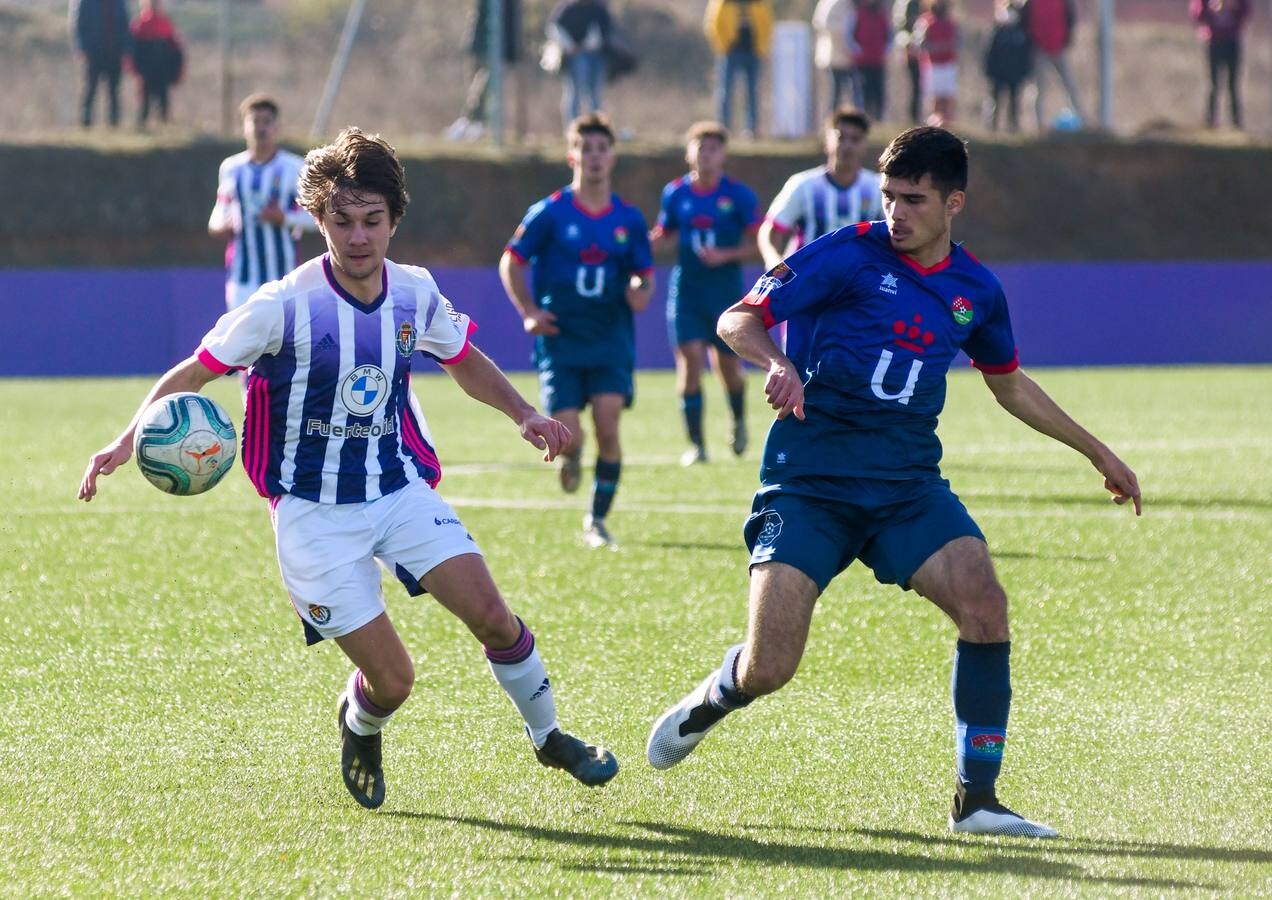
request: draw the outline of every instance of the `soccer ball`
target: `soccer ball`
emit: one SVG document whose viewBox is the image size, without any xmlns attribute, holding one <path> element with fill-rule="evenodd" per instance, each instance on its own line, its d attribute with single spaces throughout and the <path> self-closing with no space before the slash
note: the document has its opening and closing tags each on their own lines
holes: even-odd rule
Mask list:
<svg viewBox="0 0 1272 900">
<path fill-rule="evenodd" d="M 149 482 L 167 493 L 184 496 L 202 493 L 216 485 L 231 468 L 236 454 L 236 433 L 228 414 L 214 401 L 197 393 L 181 392 L 162 397 L 146 408 L 137 425 L 134 440 L 134 452 L 139 469 Z"/>
</svg>

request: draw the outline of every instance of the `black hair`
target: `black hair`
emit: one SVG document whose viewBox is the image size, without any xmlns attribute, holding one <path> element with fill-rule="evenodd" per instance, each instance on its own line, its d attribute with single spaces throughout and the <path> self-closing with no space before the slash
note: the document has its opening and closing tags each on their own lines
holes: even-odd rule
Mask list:
<svg viewBox="0 0 1272 900">
<path fill-rule="evenodd" d="M 914 181 L 920 180 L 925 174 L 930 175 L 933 184 L 945 198 L 953 191 L 966 189 L 968 177 L 968 155 L 964 140 L 942 128 L 930 126 L 920 126 L 906 130 L 893 139 L 879 157 L 879 171 L 888 177 Z"/>
</svg>

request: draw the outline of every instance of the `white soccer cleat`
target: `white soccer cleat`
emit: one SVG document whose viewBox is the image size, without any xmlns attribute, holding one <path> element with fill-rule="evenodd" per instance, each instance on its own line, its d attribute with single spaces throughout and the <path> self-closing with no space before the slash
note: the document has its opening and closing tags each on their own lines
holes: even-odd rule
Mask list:
<svg viewBox="0 0 1272 900">
<path fill-rule="evenodd" d="M 950 830 L 956 833 L 1037 838 L 1057 838 L 1058 832 L 1047 825 L 1030 821 L 999 803 L 993 792 L 978 795 L 966 794 L 961 783 L 957 787 L 953 808 L 949 818 Z"/>
<path fill-rule="evenodd" d="M 591 514 L 586 514 L 583 521 L 583 540 L 586 546 L 592 549 L 606 549 L 617 550 L 618 546 L 608 531 L 603 520 L 594 518 Z"/>
<path fill-rule="evenodd" d="M 668 769 L 685 759 L 706 735 L 727 713 L 709 704 L 708 697 L 710 689 L 719 678 L 719 669 L 706 677 L 701 684 L 658 718 L 654 724 L 647 742 L 646 753 L 650 764 L 657 769 Z"/>
</svg>

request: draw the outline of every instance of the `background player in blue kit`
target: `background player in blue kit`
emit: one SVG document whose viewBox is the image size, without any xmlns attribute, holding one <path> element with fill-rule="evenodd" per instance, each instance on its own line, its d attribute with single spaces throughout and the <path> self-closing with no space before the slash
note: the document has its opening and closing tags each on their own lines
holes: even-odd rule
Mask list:
<svg viewBox="0 0 1272 900">
<path fill-rule="evenodd" d="M 957 777 L 950 827 L 956 832 L 1049 837 L 1056 831 L 1025 819 L 998 803 L 994 787 L 1002 762 L 1010 700 L 1008 603 L 994 571 L 983 536 L 939 471 L 941 448 L 935 432 L 949 366 L 959 349 L 968 353 L 998 402 L 1020 421 L 1084 454 L 1098 471 L 1116 503 L 1142 508 L 1137 477 L 1114 453 L 1074 421 L 1020 370 L 1005 299 L 997 278 L 950 238 L 951 222 L 964 206 L 968 156 L 961 140 L 944 129 L 924 127 L 902 132 L 880 156 L 886 223 L 860 223 L 815 241 L 772 269 L 719 322 L 720 333 L 741 356 L 767 369 L 766 395 L 778 414 L 765 445 L 761 481 L 745 531 L 752 558 L 747 642 L 728 648 L 722 666 L 655 722 L 646 751 L 652 765 L 665 769 L 683 760 L 722 716 L 786 685 L 799 665 L 816 599 L 836 575 L 858 558 L 872 569 L 878 581 L 914 590 L 946 613 L 959 629 L 953 674 Z M 788 352 L 783 355 L 768 335 L 770 325 L 788 322 Z"/>
<path fill-rule="evenodd" d="M 670 277 L 667 311 L 669 333 L 675 355 L 678 391 L 691 447 L 681 459 L 686 466 L 707 460 L 702 428 L 703 406 L 701 380 L 705 351 L 710 346 L 713 365 L 726 390 L 732 417 L 730 440 L 732 451 L 740 456 L 748 446 L 744 410 L 744 377 L 741 361 L 715 332 L 717 317 L 743 295 L 741 261 L 758 257 L 755 235 L 762 220 L 757 214 L 757 197 L 751 189 L 726 175 L 728 130 L 718 122 L 704 121 L 694 124 L 686 135 L 686 160 L 691 172 L 667 184 L 662 192 L 660 214 L 650 237 L 655 248 L 675 242 L 679 253 Z"/>
<path fill-rule="evenodd" d="M 161 377 L 121 436 L 91 458 L 80 487 L 80 499 L 92 500 L 99 475 L 108 475 L 129 459 L 137 420 L 150 402 L 177 391 L 196 391 L 226 372 L 248 367 L 242 466 L 262 496 L 269 497 L 282 578 L 309 643 L 332 639 L 355 665 L 339 701 L 343 781 L 358 804 L 375 809 L 385 800 L 380 731 L 413 690 L 414 663 L 386 612 L 377 560 L 400 580 L 412 597 L 428 593 L 463 622 L 483 646 L 491 671 L 520 713 L 539 760 L 593 786 L 610 780 L 619 768 L 613 755 L 560 731 L 551 687 L 532 633 L 503 601 L 479 549 L 452 508 L 433 489 L 442 474 L 411 390 L 411 364 L 421 351 L 438 359 L 466 394 L 505 413 L 549 461 L 570 438 L 564 426 L 532 408 L 470 339 L 475 326 L 442 295 L 427 269 L 393 263 L 384 254 L 409 201 L 401 166 L 388 143 L 350 127 L 331 144 L 308 153 L 300 177 L 300 201 L 318 222 L 329 251 L 258 291 L 245 303 L 224 314 L 193 355 Z"/>
<path fill-rule="evenodd" d="M 583 521 L 583 539 L 592 548 L 615 546 L 605 523 L 621 475 L 620 417 L 634 399 L 635 340 L 633 314 L 647 308 L 653 289 L 652 258 L 644 216 L 612 191 L 611 177 L 615 162 L 614 134 L 608 119 L 598 112 L 573 119 L 567 133 L 567 160 L 573 172 L 572 184 L 531 206 L 504 252 L 499 271 L 505 290 L 521 317 L 526 331 L 535 336 L 534 356 L 546 411 L 563 422 L 574 436 L 559 458 L 561 485 L 568 493 L 578 489 L 583 435 L 579 412 L 590 403 L 598 448 L 591 510 Z M 532 286 L 526 283 L 525 267 L 531 267 Z"/>
</svg>

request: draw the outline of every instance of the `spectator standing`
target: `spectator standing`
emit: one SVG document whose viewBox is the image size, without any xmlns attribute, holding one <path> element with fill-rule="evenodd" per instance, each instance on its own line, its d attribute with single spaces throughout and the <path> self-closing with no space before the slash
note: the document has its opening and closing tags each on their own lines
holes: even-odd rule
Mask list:
<svg viewBox="0 0 1272 900">
<path fill-rule="evenodd" d="M 561 51 L 561 67 L 565 80 L 562 102 L 563 127 L 582 114 L 585 98 L 589 112 L 599 112 L 602 108 L 602 91 L 605 78 L 605 50 L 612 26 L 612 19 L 604 0 L 561 0 L 551 14 L 547 27 L 549 39 L 557 44 Z"/>
<path fill-rule="evenodd" d="M 180 39 L 172 22 L 163 10 L 161 0 L 141 0 L 140 12 L 129 28 L 132 41 L 132 68 L 138 78 L 140 105 L 138 116 L 138 128 L 145 128 L 154 101 L 160 121 L 166 123 L 169 118 L 169 88 L 181 79 L 184 62 L 184 52 Z"/>
<path fill-rule="evenodd" d="M 754 137 L 758 130 L 758 80 L 761 61 L 768 55 L 771 46 L 773 23 L 773 12 L 770 0 L 710 0 L 705 14 L 704 29 L 717 59 L 716 82 L 717 119 L 727 128 L 731 127 L 731 114 L 734 80 L 739 73 L 743 76 L 747 93 L 744 136 Z"/>
<path fill-rule="evenodd" d="M 1024 0 L 996 0 L 995 20 L 984 62 L 984 69 L 991 91 L 985 105 L 985 125 L 990 130 L 998 130 L 1004 96 L 1007 102 L 1006 127 L 1012 133 L 1019 131 L 1019 95 L 1021 86 L 1032 70 L 1033 62 L 1033 48 L 1022 21 L 1021 8 Z"/>
<path fill-rule="evenodd" d="M 1035 111 L 1039 131 L 1048 128 L 1045 115 L 1046 69 L 1050 68 L 1057 74 L 1068 96 L 1071 109 L 1081 123 L 1086 120 L 1083 105 L 1079 97 L 1068 56 L 1076 23 L 1076 8 L 1073 0 L 1026 0 L 1022 9 L 1023 21 L 1036 51 L 1034 69 L 1036 88 Z"/>
<path fill-rule="evenodd" d="M 916 123 L 921 122 L 923 97 L 920 59 L 922 55 L 914 38 L 914 31 L 919 17 L 923 10 L 921 0 L 895 0 L 893 11 L 893 21 L 898 45 L 904 49 L 910 91 L 907 109 L 909 122 Z"/>
<path fill-rule="evenodd" d="M 931 100 L 932 112 L 927 120 L 930 125 L 944 127 L 953 121 L 958 93 L 958 61 L 959 31 L 954 19 L 950 0 L 926 0 L 927 10 L 919 17 L 914 34 L 921 52 L 921 63 L 925 95 Z"/>
<path fill-rule="evenodd" d="M 1221 73 L 1225 71 L 1229 96 L 1231 120 L 1234 127 L 1240 129 L 1242 125 L 1241 107 L 1239 95 L 1239 73 L 1241 33 L 1250 11 L 1249 0 L 1190 0 L 1190 15 L 1198 25 L 1199 37 L 1207 43 L 1210 84 L 1207 105 L 1207 127 L 1216 128 L 1221 79 Z"/>
<path fill-rule="evenodd" d="M 854 70 L 860 93 L 859 103 L 868 116 L 877 121 L 884 117 L 885 103 L 886 64 L 892 38 L 891 17 L 882 0 L 859 0 L 854 31 Z"/>
<path fill-rule="evenodd" d="M 827 73 L 830 87 L 830 107 L 832 111 L 845 104 L 858 104 L 853 73 L 853 58 L 855 49 L 856 9 L 856 0 L 819 0 L 813 15 L 812 23 L 816 33 L 814 60 L 816 67 Z"/>
<path fill-rule="evenodd" d="M 86 127 L 91 126 L 95 99 L 99 82 L 105 79 L 107 91 L 109 124 L 113 127 L 118 125 L 120 113 L 118 91 L 123 62 L 129 51 L 128 13 L 125 0 L 70 0 L 69 11 L 70 24 L 77 48 L 82 55 L 85 67 L 85 83 L 81 109 L 81 124 Z"/>
<path fill-rule="evenodd" d="M 464 110 L 460 117 L 447 128 L 445 135 L 450 140 L 475 140 L 484 134 L 489 113 L 490 92 L 489 49 L 489 0 L 475 0 L 470 47 L 474 68 L 466 98 Z M 521 0 L 501 0 L 502 48 L 502 60 L 508 71 L 514 71 L 521 57 Z"/>
</svg>

